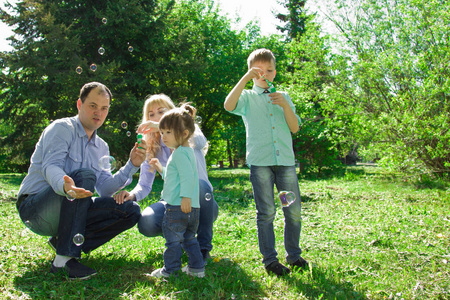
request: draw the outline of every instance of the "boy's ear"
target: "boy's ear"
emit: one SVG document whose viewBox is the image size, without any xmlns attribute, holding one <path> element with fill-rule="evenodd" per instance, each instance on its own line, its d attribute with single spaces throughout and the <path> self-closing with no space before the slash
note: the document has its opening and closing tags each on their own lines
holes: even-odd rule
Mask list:
<svg viewBox="0 0 450 300">
<path fill-rule="evenodd" d="M 80 97 L 77 101 L 77 108 L 79 111 L 82 103 Z"/>
</svg>

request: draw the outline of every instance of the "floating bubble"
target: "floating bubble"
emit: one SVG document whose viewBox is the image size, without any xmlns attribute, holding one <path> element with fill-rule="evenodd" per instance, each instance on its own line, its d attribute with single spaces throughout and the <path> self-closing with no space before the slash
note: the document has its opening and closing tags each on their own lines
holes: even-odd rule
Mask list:
<svg viewBox="0 0 450 300">
<path fill-rule="evenodd" d="M 100 168 L 106 171 L 112 171 L 115 169 L 116 165 L 116 160 L 111 156 L 102 156 L 104 157 L 100 158 L 99 163 Z"/>
<path fill-rule="evenodd" d="M 76 197 L 76 192 L 72 190 L 69 190 L 68 192 L 67 190 L 66 197 L 69 201 L 73 201 Z"/>
<path fill-rule="evenodd" d="M 27 228 L 31 228 L 31 222 L 28 220 L 27 219 L 24 223 L 24 224 Z"/>
<path fill-rule="evenodd" d="M 206 193 L 205 195 L 205 199 L 206 201 L 210 201 L 212 197 L 213 196 L 209 193 Z"/>
<path fill-rule="evenodd" d="M 107 23 L 107 18 L 102 18 L 102 23 L 105 24 Z"/>
<path fill-rule="evenodd" d="M 203 119 L 199 116 L 197 116 L 195 117 L 195 121 L 197 124 L 201 124 L 202 120 Z"/>
<path fill-rule="evenodd" d="M 134 48 L 132 46 L 128 46 L 128 50 L 129 52 L 133 52 Z"/>
<path fill-rule="evenodd" d="M 287 207 L 291 205 L 296 199 L 295 195 L 293 192 L 289 191 L 281 191 L 278 195 L 279 198 L 283 207 Z"/>
<path fill-rule="evenodd" d="M 43 75 L 45 76 L 42 76 L 42 80 L 46 82 L 48 80 L 48 76 L 47 75 Z"/>
<path fill-rule="evenodd" d="M 127 122 L 123 121 L 121 124 L 121 126 L 123 129 L 127 129 L 128 126 Z"/>
<path fill-rule="evenodd" d="M 131 132 L 129 131 L 126 132 L 127 137 L 131 137 Z"/>
<path fill-rule="evenodd" d="M 82 234 L 78 233 L 79 234 L 74 235 L 73 239 L 73 243 L 77 246 L 81 246 L 84 242 L 85 240 L 84 236 Z"/>
<path fill-rule="evenodd" d="M 94 72 L 97 70 L 97 65 L 94 63 L 90 65 L 90 70 Z"/>
<path fill-rule="evenodd" d="M 81 66 L 77 66 L 76 71 L 79 75 L 80 74 L 82 73 L 82 67 Z"/>
<path fill-rule="evenodd" d="M 98 52 L 100 55 L 104 55 L 105 53 L 105 49 L 102 47 L 101 46 L 98 50 Z"/>
</svg>

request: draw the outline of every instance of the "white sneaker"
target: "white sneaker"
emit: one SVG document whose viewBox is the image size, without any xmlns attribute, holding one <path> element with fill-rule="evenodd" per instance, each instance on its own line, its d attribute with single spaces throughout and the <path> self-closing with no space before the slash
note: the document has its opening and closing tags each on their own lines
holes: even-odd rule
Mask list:
<svg viewBox="0 0 450 300">
<path fill-rule="evenodd" d="M 162 277 L 169 277 L 170 275 L 163 271 L 163 268 L 159 268 L 161 269 L 157 269 L 153 271 L 150 275 L 153 277 L 159 278 Z"/>
<path fill-rule="evenodd" d="M 189 275 L 201 278 L 205 277 L 205 271 L 197 272 L 192 272 L 187 264 L 186 266 L 181 269 L 182 271 L 183 272 Z"/>
</svg>

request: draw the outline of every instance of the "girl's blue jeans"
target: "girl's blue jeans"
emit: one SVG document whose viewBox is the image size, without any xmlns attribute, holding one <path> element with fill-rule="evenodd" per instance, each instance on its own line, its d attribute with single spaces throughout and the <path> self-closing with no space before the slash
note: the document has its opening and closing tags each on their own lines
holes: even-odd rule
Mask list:
<svg viewBox="0 0 450 300">
<path fill-rule="evenodd" d="M 218 216 L 218 212 L 219 208 L 217 203 L 214 199 L 214 195 L 209 186 L 205 181 L 201 180 L 199 182 L 200 209 L 199 224 L 197 232 L 197 239 L 201 249 L 204 250 L 211 251 L 212 247 L 213 229 L 213 225 Z M 150 206 L 144 209 L 142 216 L 138 223 L 138 228 L 140 233 L 148 237 L 162 236 L 162 224 L 166 202 L 164 201 L 160 201 L 150 205 Z M 208 194 L 212 197 L 208 201 L 205 196 Z"/>
<path fill-rule="evenodd" d="M 164 215 L 162 228 L 164 237 L 166 241 L 165 245 L 166 249 L 163 256 L 164 260 L 164 272 L 170 274 L 181 269 L 181 264 L 182 248 L 187 253 L 189 261 L 188 265 L 191 271 L 196 272 L 200 272 L 204 271 L 204 263 L 202 254 L 196 237 L 199 221 L 199 208 L 192 208 L 191 213 L 185 213 L 181 211 L 181 206 L 173 206 L 166 203 L 166 210 Z"/>
</svg>

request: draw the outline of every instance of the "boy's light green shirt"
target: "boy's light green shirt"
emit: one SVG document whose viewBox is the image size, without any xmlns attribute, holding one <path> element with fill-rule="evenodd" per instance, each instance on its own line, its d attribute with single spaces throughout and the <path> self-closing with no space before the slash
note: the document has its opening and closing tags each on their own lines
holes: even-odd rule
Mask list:
<svg viewBox="0 0 450 300">
<path fill-rule="evenodd" d="M 268 93 L 263 93 L 264 89 L 255 85 L 252 90 L 244 90 L 241 94 L 236 107 L 231 113 L 241 116 L 244 122 L 246 129 L 246 159 L 248 165 L 263 166 L 272 166 L 276 165 L 283 166 L 291 166 L 295 164 L 291 132 L 286 122 L 283 109 L 278 105 L 272 104 Z M 281 92 L 289 104 L 295 113 L 295 108 L 289 95 L 285 92 Z M 300 119 L 297 115 L 299 122 L 300 124 Z"/>
<path fill-rule="evenodd" d="M 182 197 L 186 197 L 191 198 L 191 207 L 196 208 L 200 208 L 199 199 L 199 183 L 197 166 L 193 148 L 180 146 L 174 150 L 172 154 L 169 158 L 166 166 L 163 170 L 164 185 L 162 194 L 162 198 L 170 205 L 180 206 Z"/>
</svg>

